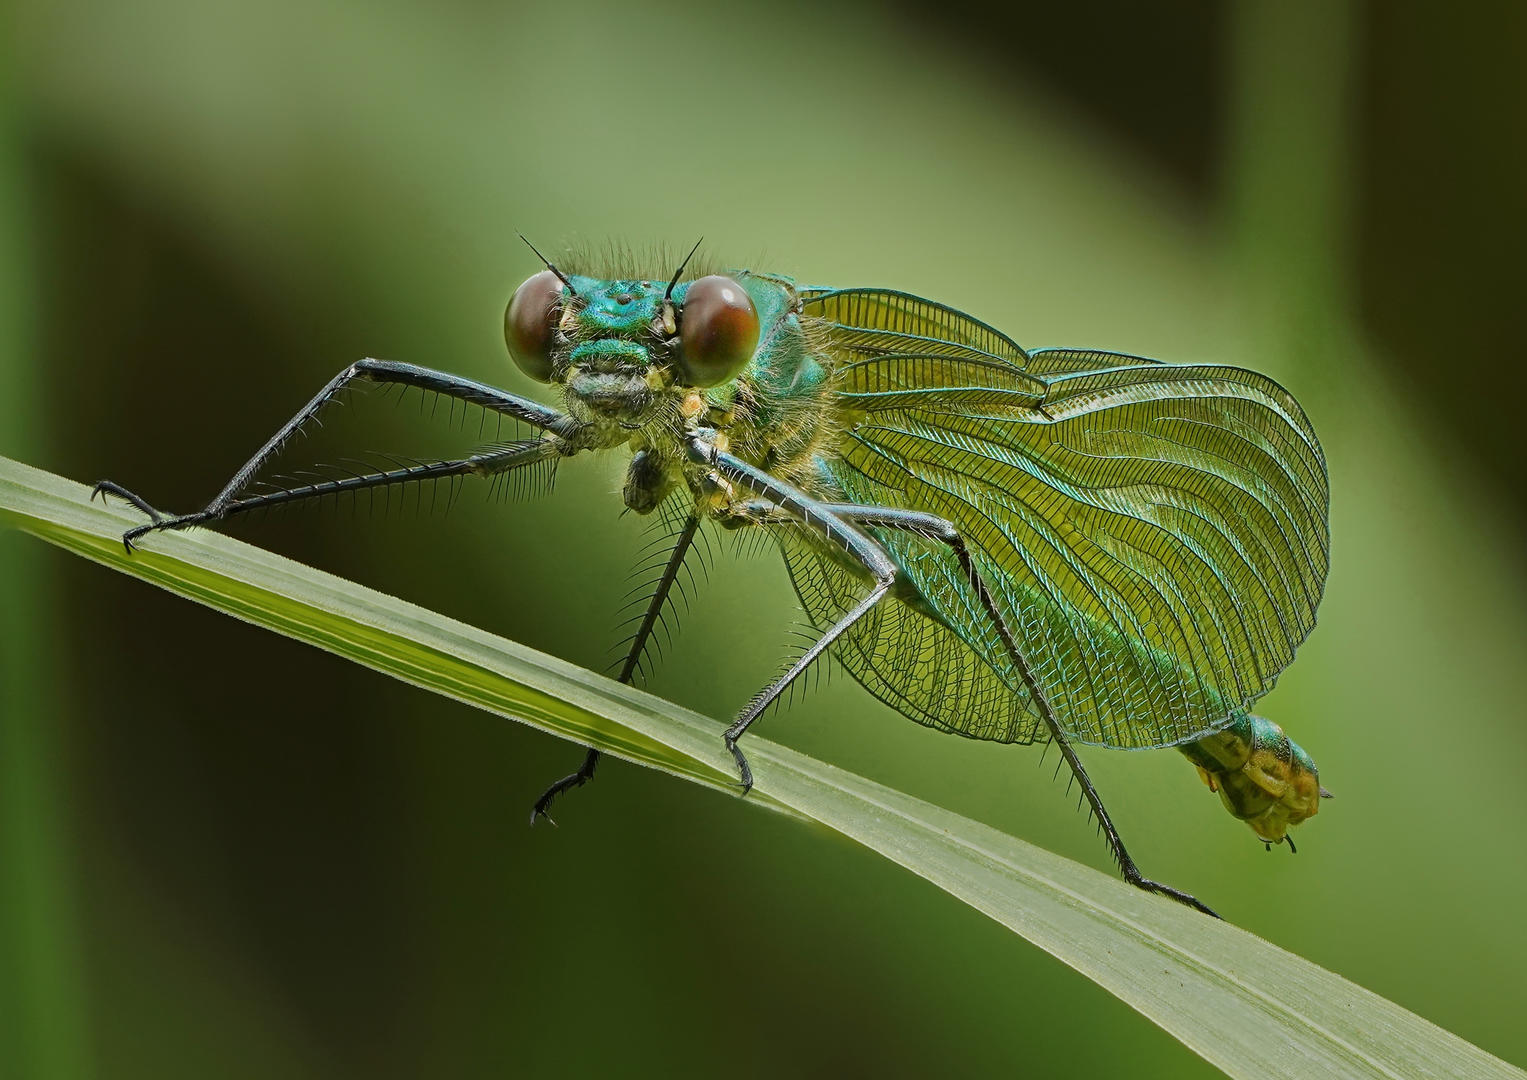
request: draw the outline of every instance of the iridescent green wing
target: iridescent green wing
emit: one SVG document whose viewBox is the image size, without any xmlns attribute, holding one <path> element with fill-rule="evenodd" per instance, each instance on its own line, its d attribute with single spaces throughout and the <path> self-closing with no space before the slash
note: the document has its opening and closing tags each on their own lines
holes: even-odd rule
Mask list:
<svg viewBox="0 0 1527 1080">
<path fill-rule="evenodd" d="M 1070 349 L 1027 353 L 987 326 L 913 296 L 808 292 L 804 310 L 837 362 L 845 429 L 825 470 L 846 501 L 911 508 L 948 517 L 963 534 L 1068 734 L 1082 741 L 1128 748 L 1176 744 L 1223 726 L 1268 690 L 1312 626 L 1327 567 L 1326 480 L 1323 458 L 1310 425 L 1290 395 L 1270 379 L 1241 369 L 1209 365 L 1166 365 L 1118 354 Z M 916 594 L 849 636 L 837 655 L 868 688 L 920 722 L 981 738 L 1028 742 L 1040 734 L 1032 704 L 949 552 L 917 536 L 880 532 Z M 861 585 L 806 548 L 786 555 L 797 589 L 814 619 L 830 618 Z M 910 338 L 944 342 L 950 353 L 911 343 Z"/>
<path fill-rule="evenodd" d="M 833 648 L 834 657 L 870 692 L 910 718 L 926 726 L 972 738 L 1009 743 L 1029 743 L 1046 739 L 1047 732 L 1023 695 L 1015 692 L 989 663 L 996 641 L 975 648 L 926 606 L 920 611 L 904 603 L 881 603 L 855 623 Z M 823 628 L 837 621 L 865 593 L 865 583 L 805 540 L 785 534 L 781 544 L 791 579 L 812 621 Z M 894 556 L 905 566 L 910 553 L 897 545 L 899 534 L 887 533 Z M 957 604 L 965 597 L 952 597 Z"/>
</svg>

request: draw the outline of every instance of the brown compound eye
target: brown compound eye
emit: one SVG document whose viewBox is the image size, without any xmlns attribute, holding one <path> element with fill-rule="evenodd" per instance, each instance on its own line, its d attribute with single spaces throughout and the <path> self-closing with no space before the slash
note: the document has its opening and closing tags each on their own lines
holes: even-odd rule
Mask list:
<svg viewBox="0 0 1527 1080">
<path fill-rule="evenodd" d="M 552 352 L 555 341 L 555 328 L 561 316 L 563 282 L 552 270 L 544 270 L 530 277 L 517 288 L 507 308 L 505 316 L 505 338 L 508 349 L 517 367 L 529 377 L 543 383 L 551 382 L 553 378 Z"/>
<path fill-rule="evenodd" d="M 681 375 L 688 385 L 706 387 L 718 385 L 734 377 L 750 360 L 756 347 L 760 330 L 756 308 L 746 291 L 733 279 L 717 274 L 698 279 L 687 288 L 680 316 L 680 345 L 677 360 Z"/>
</svg>

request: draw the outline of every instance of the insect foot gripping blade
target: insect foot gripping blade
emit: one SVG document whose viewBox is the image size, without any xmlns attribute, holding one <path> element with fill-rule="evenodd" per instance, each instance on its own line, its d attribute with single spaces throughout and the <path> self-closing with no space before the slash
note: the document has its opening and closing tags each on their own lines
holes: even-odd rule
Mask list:
<svg viewBox="0 0 1527 1080">
<path fill-rule="evenodd" d="M 1248 713 L 1214 734 L 1180 747 L 1212 791 L 1217 791 L 1230 813 L 1248 824 L 1261 840 L 1269 844 L 1287 841 L 1293 850 L 1292 839 L 1287 836 L 1287 828 L 1300 824 L 1318 811 L 1321 797 L 1327 794 L 1320 786 L 1317 767 L 1307 753 L 1289 738 L 1276 723 Z"/>
</svg>

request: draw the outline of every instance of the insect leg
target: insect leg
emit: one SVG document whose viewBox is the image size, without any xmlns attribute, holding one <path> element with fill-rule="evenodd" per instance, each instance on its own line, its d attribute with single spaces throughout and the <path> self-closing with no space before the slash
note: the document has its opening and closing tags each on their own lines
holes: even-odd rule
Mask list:
<svg viewBox="0 0 1527 1080">
<path fill-rule="evenodd" d="M 398 384 L 435 392 L 509 416 L 532 427 L 572 440 L 579 428 L 573 419 L 544 405 L 473 380 L 413 365 L 370 359 L 355 362 L 333 378 L 244 464 L 205 508 L 192 514 L 166 517 L 155 512 L 146 501 L 117 484 L 103 480 L 92 493 L 117 495 L 150 515 L 151 521 L 124 532 L 123 543 L 131 552 L 133 539 L 157 529 L 180 529 L 223 519 L 241 492 L 278 450 L 343 389 L 355 381 Z"/>
<path fill-rule="evenodd" d="M 618 677 L 619 683 L 631 684 L 652 633 L 656 629 L 662 609 L 678 577 L 682 564 L 694 541 L 700 522 L 698 515 L 691 514 L 686 520 L 675 540 L 674 545 L 635 634 Z M 581 786 L 593 778 L 596 766 L 602 756 L 599 750 L 589 747 L 582 763 L 577 771 L 556 781 L 543 792 L 534 805 L 530 821 L 532 826 L 540 816 L 552 821 L 547 812 L 553 800 L 567 791 Z"/>
<path fill-rule="evenodd" d="M 234 499 L 224 507 L 218 518 L 224 519 L 255 510 L 301 501 L 397 484 L 469 475 L 492 476 L 540 463 L 560 454 L 555 445 L 544 439 L 522 441 L 502 448 L 457 459 L 428 462 L 365 474 L 332 479 L 317 480 L 311 483 Z M 133 499 L 130 493 L 123 493 L 115 485 L 101 484 L 99 490 Z M 187 520 L 175 527 L 185 527 L 199 523 L 193 514 L 181 516 Z"/>
<path fill-rule="evenodd" d="M 851 504 L 824 504 L 825 509 L 839 518 L 861 526 L 909 531 L 946 545 L 951 549 L 985 610 L 1056 745 L 1083 792 L 1126 882 L 1147 891 L 1162 894 L 1214 917 L 1218 914 L 1189 894 L 1144 877 L 1127 850 L 1071 742 L 1061 728 L 1052 707 L 971 556 L 965 542 L 952 523 L 935 515 L 902 509 Z"/>
<path fill-rule="evenodd" d="M 877 582 L 870 592 L 834 625 L 830 628 L 777 680 L 754 697 L 724 734 L 724 741 L 739 770 L 741 786 L 745 795 L 753 785 L 752 769 L 736 743 L 763 711 L 839 637 L 886 595 L 896 580 L 892 577 Z"/>
<path fill-rule="evenodd" d="M 781 677 L 754 697 L 724 734 L 724 741 L 738 768 L 744 795 L 753 784 L 751 768 L 737 744 L 750 725 L 827 648 L 889 593 L 899 573 L 894 562 L 879 544 L 823 504 L 785 482 L 714 446 L 709 432 L 703 430 L 692 437 L 687 449 L 692 461 L 711 465 L 722 477 L 774 505 L 787 519 L 839 548 L 865 571 L 873 583 L 869 593 L 823 634 Z"/>
</svg>

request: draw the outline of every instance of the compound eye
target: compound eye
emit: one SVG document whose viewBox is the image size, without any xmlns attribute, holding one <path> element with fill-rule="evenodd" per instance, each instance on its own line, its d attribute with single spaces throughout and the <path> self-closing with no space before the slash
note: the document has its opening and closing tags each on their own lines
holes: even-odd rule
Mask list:
<svg viewBox="0 0 1527 1080">
<path fill-rule="evenodd" d="M 680 316 L 680 347 L 678 357 L 680 373 L 690 386 L 706 387 L 718 385 L 734 377 L 750 360 L 756 347 L 760 330 L 756 309 L 749 295 L 735 280 L 718 274 L 697 279 L 687 289 Z"/>
<path fill-rule="evenodd" d="M 545 270 L 530 277 L 517 288 L 507 308 L 505 316 L 505 340 L 512 359 L 522 372 L 536 381 L 547 383 L 553 380 L 552 350 L 555 340 L 555 328 L 561 316 L 563 283 L 553 271 Z"/>
</svg>

